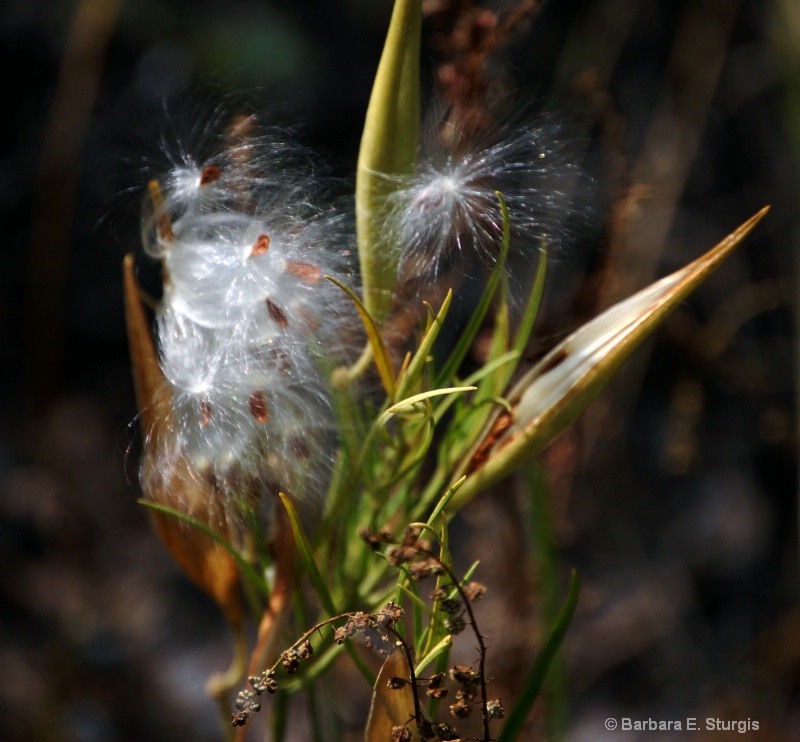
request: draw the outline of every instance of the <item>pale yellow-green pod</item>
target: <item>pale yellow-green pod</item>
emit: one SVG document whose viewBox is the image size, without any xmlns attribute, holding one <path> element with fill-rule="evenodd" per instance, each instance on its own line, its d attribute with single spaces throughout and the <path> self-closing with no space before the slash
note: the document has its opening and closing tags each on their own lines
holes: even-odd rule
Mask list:
<svg viewBox="0 0 800 742">
<path fill-rule="evenodd" d="M 420 42 L 422 15 L 422 0 L 395 0 L 393 13 L 367 111 L 358 160 L 356 179 L 356 224 L 364 305 L 379 326 L 387 315 L 396 281 L 402 246 L 392 244 L 386 225 L 387 199 L 415 169 L 419 134 L 420 84 Z"/>
<path fill-rule="evenodd" d="M 513 471 L 540 451 L 584 410 L 603 390 L 628 357 L 733 251 L 769 210 L 765 207 L 702 257 L 613 306 L 577 330 L 542 359 L 514 386 L 507 398 L 510 408 L 500 410 L 490 423 L 477 448 L 469 456 L 455 478 L 467 473 L 467 478 L 454 497 L 456 508 Z"/>
</svg>

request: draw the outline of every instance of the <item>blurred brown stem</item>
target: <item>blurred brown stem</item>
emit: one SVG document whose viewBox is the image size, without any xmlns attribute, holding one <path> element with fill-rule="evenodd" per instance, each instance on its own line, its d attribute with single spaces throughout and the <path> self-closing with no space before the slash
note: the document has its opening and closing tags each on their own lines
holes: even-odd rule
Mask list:
<svg viewBox="0 0 800 742">
<path fill-rule="evenodd" d="M 25 359 L 27 367 L 28 395 L 37 407 L 41 407 L 59 391 L 63 373 L 64 337 L 63 317 L 70 234 L 76 202 L 77 184 L 90 116 L 97 94 L 107 46 L 118 20 L 122 0 L 79 0 L 66 43 L 50 117 L 44 133 L 38 177 L 24 315 Z"/>
</svg>

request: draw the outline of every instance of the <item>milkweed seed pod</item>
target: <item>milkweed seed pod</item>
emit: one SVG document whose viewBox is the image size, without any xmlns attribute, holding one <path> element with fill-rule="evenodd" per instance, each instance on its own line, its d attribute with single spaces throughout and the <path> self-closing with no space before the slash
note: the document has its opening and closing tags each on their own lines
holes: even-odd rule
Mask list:
<svg viewBox="0 0 800 742">
<path fill-rule="evenodd" d="M 166 489 L 187 491 L 186 478 L 204 483 L 213 496 L 206 506 L 224 520 L 256 515 L 271 508 L 272 496 L 283 490 L 297 500 L 314 500 L 324 491 L 335 444 L 334 425 L 325 369 L 346 359 L 350 333 L 349 308 L 343 293 L 323 277 L 329 274 L 347 280 L 335 251 L 343 252 L 339 218 L 312 205 L 316 180 L 298 169 L 305 153 L 276 136 L 255 134 L 253 120 L 246 120 L 220 138 L 221 151 L 200 162 L 184 154 L 161 184 L 151 182 L 151 205 L 143 227 L 145 250 L 162 261 L 165 289 L 156 317 L 159 365 L 169 392 L 170 409 L 147 434 L 142 486 L 152 498 Z"/>
</svg>

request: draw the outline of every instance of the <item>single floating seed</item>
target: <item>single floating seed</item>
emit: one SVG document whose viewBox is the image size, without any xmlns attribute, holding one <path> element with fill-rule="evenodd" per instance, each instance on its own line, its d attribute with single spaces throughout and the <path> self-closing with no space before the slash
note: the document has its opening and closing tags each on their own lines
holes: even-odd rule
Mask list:
<svg viewBox="0 0 800 742">
<path fill-rule="evenodd" d="M 258 237 L 256 242 L 251 251 L 251 256 L 256 256 L 265 254 L 268 250 L 271 242 L 270 237 L 266 234 L 261 233 Z"/>
<path fill-rule="evenodd" d="M 284 328 L 288 326 L 288 319 L 285 312 L 278 306 L 269 299 L 267 299 L 266 303 L 270 316 L 275 323 Z"/>
<path fill-rule="evenodd" d="M 221 174 L 220 169 L 215 166 L 208 166 L 201 172 L 200 179 L 200 185 L 204 186 L 214 182 L 220 178 Z"/>
<path fill-rule="evenodd" d="M 286 270 L 293 275 L 302 281 L 309 284 L 315 284 L 319 282 L 322 276 L 322 272 L 320 268 L 312 264 L 299 261 L 288 261 L 286 264 Z"/>
<path fill-rule="evenodd" d="M 262 391 L 257 391 L 252 394 L 249 400 L 249 410 L 254 419 L 260 424 L 265 424 L 269 419 L 269 413 L 265 397 Z"/>
<path fill-rule="evenodd" d="M 211 421 L 211 406 L 207 399 L 201 398 L 199 405 L 200 405 L 201 421 L 201 426 L 203 429 L 207 428 Z"/>
</svg>

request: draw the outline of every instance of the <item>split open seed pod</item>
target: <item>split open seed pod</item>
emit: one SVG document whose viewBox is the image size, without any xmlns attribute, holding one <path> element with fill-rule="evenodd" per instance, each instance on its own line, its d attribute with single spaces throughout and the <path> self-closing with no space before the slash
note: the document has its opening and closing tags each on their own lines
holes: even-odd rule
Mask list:
<svg viewBox="0 0 800 742">
<path fill-rule="evenodd" d="M 770 210 L 766 206 L 702 257 L 610 308 L 577 330 L 542 359 L 518 382 L 507 397 L 508 406 L 498 409 L 476 449 L 470 453 L 456 477 L 468 474 L 466 480 L 454 497 L 456 507 L 511 473 L 525 461 L 536 455 L 595 400 L 634 350 L 724 261 Z"/>
</svg>

